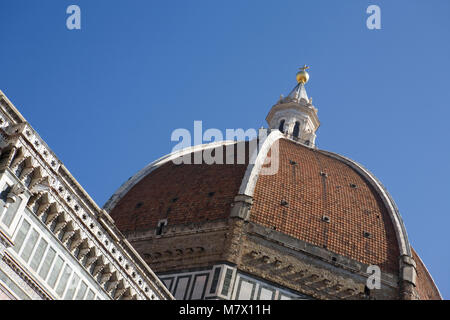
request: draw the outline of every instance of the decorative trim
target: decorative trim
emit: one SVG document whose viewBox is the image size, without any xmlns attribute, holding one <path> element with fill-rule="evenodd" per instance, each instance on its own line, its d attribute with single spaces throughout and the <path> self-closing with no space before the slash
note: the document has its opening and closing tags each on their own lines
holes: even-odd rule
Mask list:
<svg viewBox="0 0 450 320">
<path fill-rule="evenodd" d="M 12 247 L 14 244 L 10 238 L 1 230 L 0 231 L 0 243 L 2 243 L 6 248 L 8 247 Z"/>
<path fill-rule="evenodd" d="M 253 197 L 254 190 L 260 173 L 268 153 L 274 143 L 278 140 L 285 137 L 279 130 L 274 130 L 270 132 L 270 133 L 262 144 L 258 151 L 258 149 L 254 150 L 254 153 L 257 153 L 254 163 L 249 163 L 243 178 L 239 191 L 239 195 L 246 195 L 250 197 Z M 255 158 L 255 155 L 251 155 L 251 159 Z"/>
<path fill-rule="evenodd" d="M 1 259 L 23 280 L 40 296 L 45 300 L 54 300 L 54 298 L 41 287 L 33 277 L 26 272 L 6 251 L 4 255 Z"/>
<path fill-rule="evenodd" d="M 327 265 L 331 267 L 336 267 L 351 273 L 367 278 L 370 274 L 366 273 L 368 265 L 353 259 L 330 251 L 304 241 L 285 234 L 281 232 L 250 222 L 248 226 L 248 234 L 255 237 L 261 238 L 277 245 L 324 262 Z M 394 288 L 398 288 L 397 279 L 398 281 L 397 275 L 395 275 L 384 272 L 381 275 L 381 282 L 385 285 Z M 254 251 L 253 258 L 261 256 L 261 253 L 255 252 Z M 268 257 L 271 262 L 277 259 L 273 257 Z"/>
</svg>

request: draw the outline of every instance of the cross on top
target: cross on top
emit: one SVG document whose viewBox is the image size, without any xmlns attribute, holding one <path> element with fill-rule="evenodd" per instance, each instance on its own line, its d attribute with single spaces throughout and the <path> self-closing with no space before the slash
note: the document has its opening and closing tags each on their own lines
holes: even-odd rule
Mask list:
<svg viewBox="0 0 450 320">
<path fill-rule="evenodd" d="M 299 68 L 300 70 L 304 71 L 310 68 L 310 67 L 305 64 L 303 67 Z"/>
</svg>

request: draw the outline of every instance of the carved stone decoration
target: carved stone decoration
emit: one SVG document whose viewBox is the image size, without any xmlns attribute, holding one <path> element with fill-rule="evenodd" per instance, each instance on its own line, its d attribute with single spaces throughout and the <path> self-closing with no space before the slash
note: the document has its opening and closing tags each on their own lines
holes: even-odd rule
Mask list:
<svg viewBox="0 0 450 320">
<path fill-rule="evenodd" d="M 81 261 L 89 252 L 91 250 L 86 239 L 84 239 L 80 245 L 80 249 L 78 253 L 77 259 Z"/>
<path fill-rule="evenodd" d="M 117 300 L 121 298 L 124 293 L 125 293 L 127 289 L 126 290 L 125 284 L 123 280 L 119 280 L 117 287 L 114 293 L 113 294 L 113 299 Z"/>
<path fill-rule="evenodd" d="M 47 226 L 51 224 L 58 216 L 62 214 L 63 213 L 59 211 L 56 206 L 51 206 L 49 211 L 45 220 L 45 223 Z"/>
<path fill-rule="evenodd" d="M 47 212 L 47 208 L 48 210 L 52 204 L 53 203 L 51 203 L 47 200 L 49 202 L 41 204 L 39 207 L 39 208 L 36 213 L 37 216 L 41 216 L 46 210 Z"/>
<path fill-rule="evenodd" d="M 86 260 L 85 264 L 85 268 L 89 269 L 88 268 L 100 257 L 97 255 L 97 251 L 95 248 L 91 248 Z"/>
<path fill-rule="evenodd" d="M 24 153 L 23 148 L 19 148 L 13 153 L 13 157 L 11 162 L 9 165 L 12 171 L 17 165 L 19 165 L 24 158 L 25 157 Z"/>
<path fill-rule="evenodd" d="M 103 268 L 100 278 L 99 276 L 99 280 L 100 284 L 104 284 L 105 283 L 112 277 L 112 273 L 111 269 L 109 265 L 108 265 Z"/>
<path fill-rule="evenodd" d="M 134 293 L 132 289 L 131 288 L 127 288 L 123 294 L 122 293 L 121 300 L 133 300 Z"/>
<path fill-rule="evenodd" d="M 105 267 L 105 263 L 104 258 L 100 256 L 96 261 L 95 265 L 92 272 L 92 274 L 95 278 Z"/>
<path fill-rule="evenodd" d="M 81 234 L 80 230 L 76 230 L 73 236 L 72 237 L 72 241 L 69 248 L 70 251 L 73 251 L 81 245 L 84 240 L 81 235 Z"/>
<path fill-rule="evenodd" d="M 67 225 L 68 221 L 66 220 L 65 219 L 64 214 L 59 216 L 58 216 L 55 227 L 53 231 L 56 235 L 60 231 Z"/>
<path fill-rule="evenodd" d="M 9 193 L 7 194 L 6 201 L 4 206 L 8 208 L 9 204 L 16 202 L 20 195 L 24 193 L 25 191 L 25 189 L 18 183 L 16 183 L 11 189 Z"/>
<path fill-rule="evenodd" d="M 107 283 L 106 290 L 110 293 L 117 287 L 119 283 L 119 279 L 117 273 L 118 272 L 113 272 Z"/>
</svg>

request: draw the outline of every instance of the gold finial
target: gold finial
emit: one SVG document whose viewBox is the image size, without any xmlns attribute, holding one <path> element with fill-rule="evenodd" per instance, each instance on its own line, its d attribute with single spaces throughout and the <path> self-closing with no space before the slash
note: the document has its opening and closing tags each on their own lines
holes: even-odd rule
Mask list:
<svg viewBox="0 0 450 320">
<path fill-rule="evenodd" d="M 309 76 L 308 72 L 305 71 L 310 68 L 308 67 L 310 66 L 304 65 L 303 67 L 299 68 L 301 70 L 296 74 L 297 82 L 300 83 L 304 84 L 309 81 Z"/>
</svg>

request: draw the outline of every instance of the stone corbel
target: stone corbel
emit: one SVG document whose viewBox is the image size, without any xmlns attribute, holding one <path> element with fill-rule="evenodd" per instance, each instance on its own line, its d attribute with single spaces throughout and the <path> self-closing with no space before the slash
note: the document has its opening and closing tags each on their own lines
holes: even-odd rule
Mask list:
<svg viewBox="0 0 450 320">
<path fill-rule="evenodd" d="M 55 219 L 60 215 L 61 215 L 61 212 L 56 208 L 52 210 L 48 213 L 48 214 L 46 218 L 45 223 L 47 225 L 51 224 L 54 220 Z"/>
<path fill-rule="evenodd" d="M 116 289 L 119 283 L 119 279 L 117 273 L 118 272 L 114 272 L 111 277 L 110 277 L 106 287 L 107 292 L 111 292 L 115 289 Z"/>
<path fill-rule="evenodd" d="M 127 288 L 125 292 L 123 293 L 122 298 L 124 300 L 133 300 L 135 296 L 134 291 L 132 288 Z"/>
<path fill-rule="evenodd" d="M 94 277 L 98 275 L 105 267 L 105 265 L 104 261 L 102 257 L 100 257 L 98 258 L 93 271 L 92 274 Z"/>
<path fill-rule="evenodd" d="M 4 207 L 7 207 L 12 203 L 16 202 L 20 195 L 24 193 L 25 191 L 25 190 L 21 185 L 17 183 L 11 189 L 6 198 L 6 203 L 5 201 Z"/>
<path fill-rule="evenodd" d="M 332 286 L 332 281 L 331 281 L 328 279 L 323 279 L 322 281 L 315 283 L 317 284 L 316 289 L 320 291 L 322 291 Z"/>
<path fill-rule="evenodd" d="M 52 204 L 53 203 L 48 202 L 46 203 L 44 203 L 40 205 L 36 213 L 36 214 L 38 217 L 42 215 Z"/>
<path fill-rule="evenodd" d="M 85 267 L 88 268 L 98 259 L 95 248 L 91 248 L 90 251 L 90 252 L 85 264 Z"/>
<path fill-rule="evenodd" d="M 43 195 L 43 194 L 36 193 L 34 194 L 30 197 L 28 201 L 27 206 L 31 208 L 34 206 L 35 202 L 39 200 Z"/>
<path fill-rule="evenodd" d="M 91 250 L 88 244 L 87 240 L 83 240 L 82 244 L 81 245 L 80 249 L 78 253 L 77 259 L 80 260 L 82 260 L 89 252 Z"/>
<path fill-rule="evenodd" d="M 312 285 L 314 283 L 318 282 L 320 278 L 320 276 L 316 274 L 311 274 L 306 280 L 305 278 L 304 284 L 308 286 Z"/>
<path fill-rule="evenodd" d="M 104 268 L 99 280 L 100 284 L 104 284 L 105 283 L 112 277 L 112 273 L 110 268 L 111 267 L 107 266 Z"/>
<path fill-rule="evenodd" d="M 58 217 L 55 227 L 53 231 L 54 234 L 56 234 L 60 231 L 67 225 L 68 221 L 66 219 L 64 214 L 63 214 Z"/>
<path fill-rule="evenodd" d="M 34 182 L 34 179 L 30 185 L 30 191 L 33 193 L 40 193 L 46 191 L 50 191 L 50 184 L 48 180 L 48 176 L 47 176 L 36 179 L 36 182 Z"/>
<path fill-rule="evenodd" d="M 125 284 L 123 280 L 120 280 L 117 286 L 117 289 L 115 290 L 113 298 L 116 300 L 118 300 L 126 291 Z"/>
<path fill-rule="evenodd" d="M 281 268 L 282 264 L 282 261 L 281 260 L 275 259 L 274 264 L 275 268 L 277 269 Z"/>
<path fill-rule="evenodd" d="M 81 235 L 81 234 L 80 230 L 77 230 L 73 236 L 72 243 L 71 241 L 70 247 L 70 251 L 73 251 L 81 245 L 84 240 Z"/>
<path fill-rule="evenodd" d="M 72 222 L 69 222 L 64 230 L 64 233 L 62 239 L 61 238 L 62 243 L 65 243 L 67 241 L 75 234 L 76 230 L 75 230 Z"/>
<path fill-rule="evenodd" d="M 21 180 L 34 170 L 34 167 L 33 166 L 29 166 L 25 168 L 22 172 L 19 178 Z"/>
<path fill-rule="evenodd" d="M 355 295 L 359 293 L 360 292 L 356 289 L 352 288 L 347 288 L 339 293 L 339 296 L 343 299 L 345 299 Z"/>
<path fill-rule="evenodd" d="M 23 150 L 20 148 L 18 149 L 17 149 L 13 156 L 12 160 L 9 166 L 11 170 L 19 164 L 20 164 L 25 157 Z"/>
</svg>

